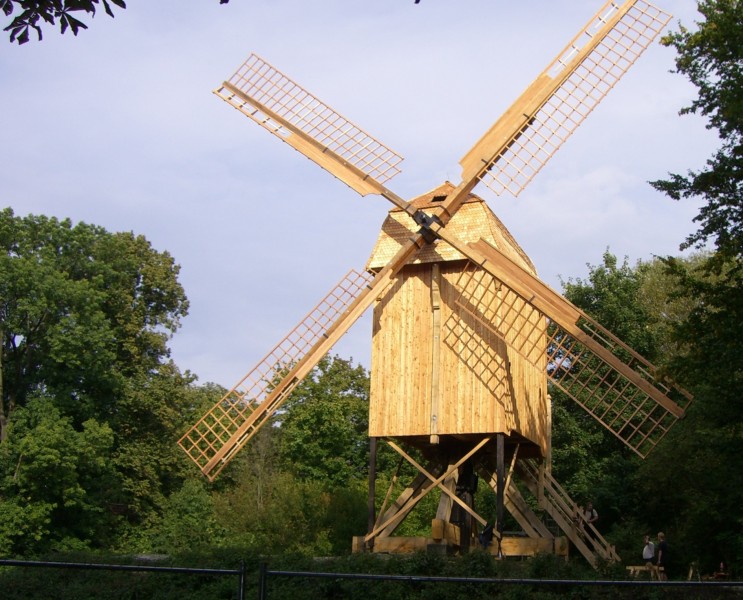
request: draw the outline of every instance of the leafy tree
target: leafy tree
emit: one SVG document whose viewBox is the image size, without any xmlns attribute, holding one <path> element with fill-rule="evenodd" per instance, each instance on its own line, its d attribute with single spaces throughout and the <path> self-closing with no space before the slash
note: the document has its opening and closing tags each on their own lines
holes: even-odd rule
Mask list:
<svg viewBox="0 0 743 600">
<path fill-rule="evenodd" d="M 20 218 L 7 208 L 0 215 L 0 313 L 0 473 L 0 498 L 8 523 L 26 522 L 19 536 L 5 536 L 3 544 L 16 552 L 33 551 L 34 544 L 101 547 L 115 544 L 115 537 L 121 532 L 124 541 L 136 538 L 130 529 L 159 521 L 169 496 L 180 488 L 187 475 L 186 464 L 175 443 L 178 432 L 221 393 L 212 387 L 196 388 L 191 373 L 182 374 L 169 359 L 168 339 L 177 328 L 189 305 L 177 277 L 179 269 L 169 254 L 155 251 L 144 237 L 128 233 L 110 233 L 99 227 L 34 216 Z"/>
<path fill-rule="evenodd" d="M 687 318 L 677 322 L 673 330 L 677 342 L 683 350 L 670 361 L 671 368 L 694 394 L 694 401 L 685 420 L 670 432 L 669 437 L 641 467 L 638 487 L 647 499 L 647 517 L 674 533 L 681 551 L 678 555 L 681 565 L 698 560 L 702 569 L 710 571 L 721 561 L 732 564 L 743 560 L 743 545 L 739 542 L 743 534 L 743 487 L 732 474 L 740 471 L 743 448 L 743 411 L 741 375 L 743 368 L 740 352 L 743 311 L 741 288 L 743 283 L 737 261 L 722 262 L 717 255 L 696 264 L 667 258 L 668 271 L 685 297 L 693 299 Z"/>
<path fill-rule="evenodd" d="M 589 266 L 589 280 L 571 279 L 563 283 L 564 295 L 637 352 L 649 360 L 654 360 L 657 353 L 654 339 L 647 327 L 649 316 L 645 309 L 638 301 L 638 293 L 641 286 L 643 271 L 646 267 L 641 264 L 631 268 L 626 258 L 620 266 L 616 257 L 607 250 L 603 256 L 603 265 Z"/>
<path fill-rule="evenodd" d="M 697 98 L 681 114 L 699 114 L 707 119 L 707 127 L 719 133 L 720 146 L 702 169 L 651 183 L 674 199 L 701 198 L 704 204 L 695 220 L 700 228 L 686 239 L 684 247 L 710 245 L 715 251 L 699 265 L 690 265 L 668 258 L 669 273 L 676 278 L 682 295 L 695 300 L 688 317 L 674 328 L 677 341 L 688 349 L 674 361 L 674 368 L 696 396 L 683 430 L 690 435 L 672 432 L 673 447 L 665 446 L 663 455 L 646 466 L 650 476 L 671 500 L 670 508 L 679 520 L 679 536 L 688 548 L 705 547 L 704 559 L 734 563 L 743 561 L 743 510 L 743 487 L 731 474 L 741 471 L 741 444 L 743 428 L 743 361 L 740 346 L 743 330 L 743 73 L 740 66 L 743 61 L 743 3 L 736 0 L 707 0 L 697 3 L 702 17 L 695 32 L 683 27 L 664 38 L 664 43 L 677 51 L 676 69 L 697 88 Z M 669 504 L 664 502 L 654 513 L 669 518 Z M 683 494 L 679 494 L 678 483 L 683 484 Z"/>
<path fill-rule="evenodd" d="M 108 421 L 114 431 L 116 443 L 112 457 L 112 463 L 116 469 L 118 486 L 116 501 L 126 507 L 126 514 L 130 523 L 137 525 L 159 519 L 168 498 L 172 493 L 181 489 L 182 481 L 194 474 L 175 442 L 178 438 L 176 432 L 183 428 L 184 420 L 181 410 L 203 394 L 202 390 L 191 386 L 193 378 L 190 374 L 182 375 L 174 365 L 166 364 L 153 373 L 141 373 L 127 379 L 118 398 L 116 414 L 111 416 Z M 211 394 L 210 403 L 214 402 L 218 396 Z"/>
<path fill-rule="evenodd" d="M 706 18 L 697 24 L 699 29 L 691 31 L 681 25 L 680 30 L 663 38 L 663 43 L 677 50 L 676 71 L 688 78 L 698 91 L 698 96 L 690 105 L 681 109 L 681 114 L 700 114 L 708 119 L 708 128 L 717 130 L 722 145 L 700 171 L 690 171 L 685 175 L 671 174 L 669 179 L 651 182 L 654 187 L 675 199 L 698 197 L 704 198 L 706 202 L 695 219 L 700 225 L 700 229 L 689 236 L 682 247 L 701 246 L 712 240 L 717 250 L 719 259 L 743 256 L 743 209 L 741 203 L 743 172 L 743 70 L 739 67 L 743 61 L 743 45 L 741 39 L 743 28 L 743 4 L 737 0 L 703 0 L 698 3 L 698 10 Z"/>
<path fill-rule="evenodd" d="M 285 404 L 280 417 L 280 455 L 284 468 L 296 474 L 300 479 L 322 481 L 331 486 L 345 486 L 349 480 L 360 477 L 365 480 L 368 469 L 368 446 L 369 377 L 364 368 L 336 356 L 323 358 L 310 376 L 299 385 Z"/>
<path fill-rule="evenodd" d="M 256 481 L 254 472 L 246 470 L 237 476 L 237 484 L 233 489 L 222 492 L 215 498 L 216 520 L 225 531 L 226 543 L 259 549 L 263 553 L 301 553 L 309 555 L 326 555 L 331 552 L 332 544 L 327 524 L 331 497 L 320 481 L 300 481 L 290 473 L 278 471 L 265 474 L 260 483 L 260 505 L 250 501 L 256 497 Z M 350 538 L 346 541 L 350 548 Z"/>
<path fill-rule="evenodd" d="M 678 279 L 669 268 L 669 263 L 684 265 L 686 269 L 694 270 L 705 263 L 710 255 L 706 253 L 700 253 L 684 258 L 657 258 L 649 262 L 638 263 L 638 269 L 642 269 L 636 301 L 649 318 L 646 327 L 653 340 L 656 351 L 649 359 L 662 370 L 667 369 L 674 360 L 688 352 L 688 343 L 682 341 L 676 333 L 678 327 L 687 320 L 691 312 L 699 303 L 699 299 L 693 295 L 689 295 Z M 683 374 L 676 372 L 673 377 L 678 380 Z"/>
<path fill-rule="evenodd" d="M 708 119 L 708 128 L 718 131 L 721 145 L 704 169 L 687 175 L 671 174 L 669 179 L 652 182 L 653 186 L 675 199 L 698 197 L 706 202 L 695 220 L 701 227 L 685 241 L 685 247 L 713 242 L 715 252 L 694 267 L 668 259 L 669 273 L 676 278 L 686 297 L 697 299 L 688 320 L 680 325 L 676 333 L 679 341 L 688 345 L 690 350 L 677 364 L 677 368 L 699 392 L 698 396 L 715 405 L 708 415 L 721 425 L 739 428 L 743 421 L 743 405 L 741 401 L 743 362 L 739 348 L 743 310 L 741 291 L 743 285 L 743 75 L 740 65 L 743 60 L 743 3 L 733 0 L 706 0 L 698 3 L 698 9 L 705 19 L 697 23 L 697 31 L 691 31 L 684 27 L 664 38 L 664 43 L 677 51 L 676 69 L 696 86 L 699 95 L 690 105 L 681 109 L 681 114 L 700 114 Z"/>
<path fill-rule="evenodd" d="M 76 36 L 81 29 L 87 29 L 87 25 L 76 16 L 83 12 L 92 17 L 94 17 L 101 4 L 106 14 L 113 18 L 114 15 L 111 4 L 126 10 L 125 0 L 0 0 L 0 8 L 6 16 L 12 16 L 17 10 L 21 11 L 4 30 L 10 32 L 10 42 L 17 41 L 20 45 L 28 42 L 30 38 L 30 30 L 34 30 L 39 40 L 42 40 L 42 24 L 54 26 L 58 21 L 62 35 L 69 30 Z M 220 4 L 226 4 L 230 0 L 220 0 Z"/>
<path fill-rule="evenodd" d="M 41 390 L 56 398 L 63 413 L 77 425 L 90 418 L 105 420 L 117 414 L 116 400 L 126 379 L 138 373 L 152 373 L 168 359 L 167 340 L 178 327 L 189 303 L 177 278 L 179 269 L 169 254 L 155 251 L 144 237 L 128 233 L 110 233 L 99 227 L 38 216 L 16 217 L 10 208 L 0 212 L 0 387 L 0 440 L 6 439 L 8 423 L 15 408 L 24 405 L 30 393 Z"/>
<path fill-rule="evenodd" d="M 203 481 L 199 479 L 191 479 L 184 482 L 183 487 L 170 496 L 164 506 L 163 515 L 156 525 L 152 546 L 154 550 L 171 554 L 192 551 L 203 548 L 218 546 L 224 539 L 224 529 L 217 524 L 215 515 L 213 497 Z"/>
<path fill-rule="evenodd" d="M 68 418 L 63 417 L 48 397 L 39 396 L 31 399 L 25 407 L 19 409 L 12 427 L 13 433 L 0 449 L 0 554 L 12 553 L 31 554 L 41 551 L 79 549 L 99 538 L 99 530 L 106 527 L 113 471 L 111 461 L 113 434 L 111 428 L 92 419 L 85 422 L 80 430 L 76 430 Z"/>
</svg>

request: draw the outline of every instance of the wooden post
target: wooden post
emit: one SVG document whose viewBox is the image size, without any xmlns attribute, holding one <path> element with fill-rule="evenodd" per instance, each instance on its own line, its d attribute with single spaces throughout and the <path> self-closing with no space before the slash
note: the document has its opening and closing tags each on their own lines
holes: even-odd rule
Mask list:
<svg viewBox="0 0 743 600">
<path fill-rule="evenodd" d="M 370 455 L 369 462 L 368 485 L 368 526 L 367 533 L 371 533 L 374 529 L 376 517 L 375 512 L 375 494 L 376 472 L 377 444 L 377 437 L 370 437 Z M 371 538 L 368 543 L 369 549 L 373 550 L 374 538 Z"/>
<path fill-rule="evenodd" d="M 460 466 L 456 491 L 458 496 L 464 503 L 470 509 L 474 510 L 474 499 L 476 488 L 477 476 L 474 471 L 474 467 L 471 459 L 469 459 Z M 454 505 L 452 513 L 452 522 L 460 527 L 460 550 L 465 553 L 469 551 L 473 528 L 474 520 L 471 514 L 458 505 Z"/>
<path fill-rule="evenodd" d="M 497 490 L 496 507 L 498 555 L 501 556 L 501 543 L 503 535 L 504 505 L 505 491 L 505 462 L 504 458 L 505 448 L 505 435 L 502 433 L 496 433 L 496 484 Z"/>
<path fill-rule="evenodd" d="M 438 426 L 437 422 L 439 409 L 440 397 L 440 371 L 439 367 L 440 359 L 441 327 L 441 295 L 440 291 L 441 279 L 440 264 L 434 263 L 432 267 L 431 292 L 432 312 L 432 329 L 433 335 L 431 357 L 431 411 L 430 434 L 430 444 L 439 444 Z"/>
</svg>

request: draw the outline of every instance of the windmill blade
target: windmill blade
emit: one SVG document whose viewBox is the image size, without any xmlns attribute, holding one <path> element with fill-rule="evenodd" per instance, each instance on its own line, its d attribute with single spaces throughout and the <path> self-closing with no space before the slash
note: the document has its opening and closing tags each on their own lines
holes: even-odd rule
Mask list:
<svg viewBox="0 0 743 600">
<path fill-rule="evenodd" d="M 506 191 L 517 196 L 617 82 L 666 25 L 672 16 L 642 0 L 629 0 L 623 3 L 608 1 L 545 70 L 461 160 L 463 183 L 475 183 L 481 180 L 498 195 Z"/>
<path fill-rule="evenodd" d="M 382 194 L 385 190 L 383 184 L 400 172 L 399 165 L 403 158 L 334 110 L 258 56 L 252 53 L 242 66 L 214 92 L 218 96 L 342 181 L 361 195 L 373 193 Z"/>
<path fill-rule="evenodd" d="M 368 285 L 372 278 L 369 273 L 352 270 L 341 281 L 324 299 L 231 390 L 204 415 L 178 442 L 181 447 L 211 480 L 224 468 L 232 455 L 246 443 L 276 410 L 301 380 L 298 375 L 299 369 L 310 350 L 318 344 L 341 313 L 343 313 Z"/>
<path fill-rule="evenodd" d="M 548 376 L 551 382 L 574 400 L 643 459 L 656 446 L 675 422 L 683 416 L 692 398 L 686 391 L 660 379 L 652 365 L 563 297 L 526 271 L 484 240 L 464 245 L 448 235 L 446 241 L 468 257 L 471 262 L 457 284 L 460 294 L 457 304 L 479 322 L 506 342 L 508 346 L 535 365 L 544 364 L 544 345 L 534 342 L 542 335 L 548 349 Z M 500 292 L 488 295 L 482 291 L 500 287 Z"/>
<path fill-rule="evenodd" d="M 374 276 L 367 272 L 351 271 L 305 318 L 302 322 L 229 392 L 206 413 L 178 442 L 180 446 L 210 480 L 214 480 L 231 459 L 268 420 L 321 359 L 358 319 L 378 296 L 389 286 L 398 271 L 424 242 L 422 235 L 416 235 L 404 244 L 392 260 Z"/>
</svg>

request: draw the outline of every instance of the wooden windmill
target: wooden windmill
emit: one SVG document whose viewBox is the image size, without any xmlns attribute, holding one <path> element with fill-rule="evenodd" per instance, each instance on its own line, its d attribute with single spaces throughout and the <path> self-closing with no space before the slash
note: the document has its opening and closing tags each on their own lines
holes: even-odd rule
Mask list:
<svg viewBox="0 0 743 600">
<path fill-rule="evenodd" d="M 519 489 L 528 489 L 587 560 L 618 558 L 595 529 L 589 536 L 574 521 L 576 506 L 550 474 L 550 405 L 548 382 L 568 395 L 642 458 L 656 446 L 691 401 L 687 393 L 656 378 L 654 367 L 537 278 L 533 265 L 497 217 L 473 191 L 481 182 L 496 193 L 519 193 L 663 29 L 671 16 L 642 0 L 608 1 L 558 56 L 461 160 L 462 178 L 456 185 L 448 182 L 408 202 L 385 186 L 398 171 L 402 158 L 254 54 L 214 93 L 361 194 L 379 194 L 394 204 L 365 269 L 350 272 L 296 328 L 179 440 L 179 444 L 209 479 L 214 479 L 357 319 L 374 304 L 369 432 L 373 450 L 382 438 L 419 472 L 396 499 L 377 510 L 370 499 L 370 531 L 354 542 L 357 550 L 393 551 L 434 546 L 467 550 L 476 530 L 487 523 L 472 504 L 478 474 L 497 494 L 495 551 L 507 554 L 562 550 L 564 537 L 557 538 L 529 507 Z M 441 496 L 429 538 L 403 539 L 393 535 L 398 526 L 423 497 L 437 489 Z M 528 535 L 519 543 L 502 538 L 504 510 L 508 510 Z"/>
</svg>

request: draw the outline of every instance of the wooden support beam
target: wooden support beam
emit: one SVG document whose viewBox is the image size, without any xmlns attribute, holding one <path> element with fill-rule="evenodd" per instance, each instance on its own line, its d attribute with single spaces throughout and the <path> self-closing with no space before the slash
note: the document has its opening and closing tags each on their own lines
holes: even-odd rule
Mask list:
<svg viewBox="0 0 743 600">
<path fill-rule="evenodd" d="M 422 537 L 408 537 L 397 536 L 393 537 L 381 537 L 376 540 L 375 545 L 375 552 L 381 553 L 400 554 L 421 552 L 426 551 L 428 547 L 433 541 L 428 538 Z"/>
<path fill-rule="evenodd" d="M 450 521 L 453 503 L 452 498 L 456 490 L 456 486 L 458 479 L 458 469 L 452 467 L 454 466 L 448 464 L 447 471 L 450 475 L 446 477 L 442 483 L 442 486 L 448 489 L 452 493 L 442 493 L 440 497 L 439 504 L 436 515 L 436 519 L 443 521 Z"/>
<path fill-rule="evenodd" d="M 439 440 L 438 429 L 438 416 L 440 400 L 440 364 L 441 342 L 441 294 L 440 290 L 441 276 L 439 263 L 433 263 L 432 268 L 431 293 L 432 319 L 431 379 L 430 422 L 430 440 L 432 444 L 437 444 Z"/>
<path fill-rule="evenodd" d="M 368 533 L 368 537 L 385 536 L 390 536 L 399 525 L 403 519 L 405 513 L 398 518 L 398 514 L 408 506 L 417 504 L 419 496 L 425 493 L 426 485 L 429 480 L 424 474 L 418 473 L 411 484 L 409 484 L 392 505 L 378 518 L 373 531 Z M 374 536 L 371 535 L 377 532 Z"/>
<path fill-rule="evenodd" d="M 449 474 L 450 470 L 443 476 L 436 478 L 430 474 L 412 457 L 392 441 L 388 441 L 388 444 L 405 458 L 411 464 L 429 479 L 433 485 L 426 493 L 435 487 L 437 487 L 450 497 L 452 500 L 483 525 L 487 522 L 452 491 L 441 485 L 441 481 Z M 455 463 L 450 465 L 450 469 L 458 469 L 478 451 L 492 440 L 490 437 L 485 437 L 472 449 Z"/>
<path fill-rule="evenodd" d="M 505 492 L 505 460 L 504 456 L 505 450 L 505 434 L 501 433 L 496 433 L 496 510 L 497 514 L 496 521 L 496 533 L 498 552 L 500 556 L 500 545 L 503 535 L 504 506 Z"/>
<path fill-rule="evenodd" d="M 422 493 L 414 497 L 410 497 L 396 513 L 376 526 L 374 530 L 365 537 L 367 541 L 371 538 L 377 536 L 389 527 L 393 528 L 398 526 L 403 519 L 414 507 L 417 503 L 431 491 L 437 487 L 450 496 L 455 502 L 461 506 L 482 525 L 486 524 L 485 520 L 457 497 L 440 484 L 451 472 L 447 470 L 443 475 L 436 477 L 432 475 L 392 441 L 387 439 L 387 443 L 416 468 L 419 472 L 418 479 L 421 475 L 429 479 L 429 485 L 422 489 Z M 485 437 L 452 466 L 457 469 L 487 444 L 491 441 L 491 437 Z"/>
<path fill-rule="evenodd" d="M 457 546 L 461 546 L 461 530 L 459 526 L 451 523 L 447 520 L 437 519 L 432 519 L 432 539 L 438 542 L 443 540 L 452 545 Z"/>
<path fill-rule="evenodd" d="M 400 471 L 405 461 L 401 458 L 400 458 L 394 474 L 391 479 L 389 483 L 388 488 L 386 492 L 385 497 L 378 513 L 377 520 L 375 521 L 375 525 L 379 523 L 382 516 L 386 514 L 389 501 L 392 493 L 397 482 L 399 478 Z"/>
<path fill-rule="evenodd" d="M 368 504 L 367 502 L 368 513 L 367 534 L 373 530 L 376 518 L 375 511 L 376 489 L 376 470 L 377 448 L 377 437 L 370 437 L 369 441 L 370 449 L 368 484 Z M 373 545 L 373 539 L 369 542 Z"/>
<path fill-rule="evenodd" d="M 558 556 L 568 556 L 568 539 L 563 537 L 553 538 L 506 537 L 502 541 L 502 557 L 531 556 L 546 553 L 554 554 Z M 490 552 L 495 554 L 495 548 L 491 547 Z"/>
</svg>

